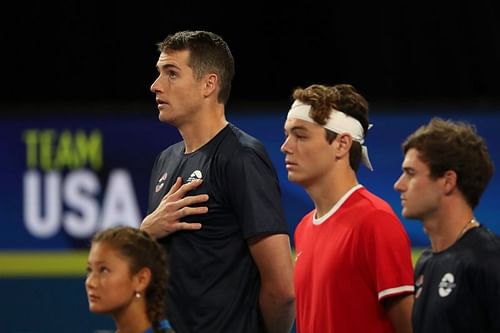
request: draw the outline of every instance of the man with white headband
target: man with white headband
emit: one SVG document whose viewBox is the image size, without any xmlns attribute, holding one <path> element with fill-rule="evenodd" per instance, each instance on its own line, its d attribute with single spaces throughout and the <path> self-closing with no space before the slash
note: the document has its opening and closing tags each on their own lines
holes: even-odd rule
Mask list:
<svg viewBox="0 0 500 333">
<path fill-rule="evenodd" d="M 356 172 L 361 163 L 373 171 L 364 142 L 366 133 L 370 126 L 368 119 L 368 103 L 350 84 L 341 84 L 333 86 L 317 85 L 296 89 L 293 94 L 294 101 L 287 117 L 284 127 L 286 138 L 280 150 L 286 155 L 285 160 L 289 180 L 304 187 L 316 207 L 302 219 L 295 231 L 296 262 L 294 276 L 297 309 L 296 320 L 297 333 L 319 332 L 330 333 L 366 332 L 370 333 L 411 332 L 411 312 L 414 291 L 410 241 L 402 225 L 391 208 L 385 201 L 371 193 L 357 181 Z"/>
</svg>

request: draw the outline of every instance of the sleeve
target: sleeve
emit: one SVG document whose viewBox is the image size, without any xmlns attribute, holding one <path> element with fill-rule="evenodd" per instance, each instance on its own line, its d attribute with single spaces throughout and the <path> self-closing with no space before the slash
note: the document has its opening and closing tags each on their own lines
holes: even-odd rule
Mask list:
<svg viewBox="0 0 500 333">
<path fill-rule="evenodd" d="M 153 166 L 151 170 L 149 187 L 148 196 L 148 204 L 147 215 L 148 215 L 156 209 L 156 206 L 153 199 L 153 195 L 155 192 L 154 188 L 155 188 L 157 181 L 157 175 L 158 171 L 157 171 L 161 153 L 156 156 Z"/>
<path fill-rule="evenodd" d="M 414 292 L 413 271 L 410 242 L 407 234 L 397 217 L 392 213 L 381 210 L 376 210 L 366 220 L 364 234 L 366 237 L 364 244 L 364 257 L 366 264 L 369 268 L 369 273 L 372 277 L 373 285 L 377 292 L 379 301 L 389 297 L 412 293 Z"/>
<path fill-rule="evenodd" d="M 242 147 L 236 153 L 228 164 L 226 172 L 227 178 L 227 186 L 226 190 L 229 195 L 229 200 L 240 223 L 243 231 L 243 235 L 245 239 L 262 234 L 288 233 L 288 228 L 284 216 L 281 200 L 281 196 L 278 179 L 274 167 L 264 151 L 256 151 L 255 149 L 247 147 Z"/>
</svg>

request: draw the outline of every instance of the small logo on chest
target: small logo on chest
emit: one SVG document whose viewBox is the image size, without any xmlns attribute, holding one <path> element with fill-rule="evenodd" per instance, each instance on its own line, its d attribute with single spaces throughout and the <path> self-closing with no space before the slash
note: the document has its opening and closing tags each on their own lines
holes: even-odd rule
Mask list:
<svg viewBox="0 0 500 333">
<path fill-rule="evenodd" d="M 453 290 L 456 286 L 454 275 L 451 273 L 446 273 L 442 278 L 440 284 L 439 282 L 439 287 L 438 292 L 441 297 L 447 297 Z"/>
<path fill-rule="evenodd" d="M 196 170 L 192 172 L 192 173 L 187 180 L 187 183 L 189 183 L 195 180 L 202 179 L 203 179 L 202 172 L 200 170 Z"/>
<path fill-rule="evenodd" d="M 159 178 L 155 187 L 155 192 L 158 193 L 163 188 L 165 180 L 167 179 L 167 172 L 164 172 L 160 178 Z"/>
</svg>

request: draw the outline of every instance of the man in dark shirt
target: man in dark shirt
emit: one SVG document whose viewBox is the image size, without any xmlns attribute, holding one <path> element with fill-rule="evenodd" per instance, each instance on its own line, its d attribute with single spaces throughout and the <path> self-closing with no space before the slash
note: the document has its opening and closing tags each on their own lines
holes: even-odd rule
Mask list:
<svg viewBox="0 0 500 333">
<path fill-rule="evenodd" d="M 500 332 L 500 240 L 496 235 L 480 224 L 473 214 L 473 210 L 476 206 L 493 173 L 494 168 L 484 141 L 476 132 L 472 125 L 462 122 L 447 121 L 436 118 L 409 136 L 403 144 L 404 160 L 402 165 L 403 173 L 394 186 L 397 191 L 401 193 L 402 215 L 407 218 L 422 220 L 425 232 L 430 236 L 431 248 L 425 251 L 419 259 L 415 269 L 415 299 L 412 318 L 414 333 L 449 332 L 457 333 L 466 332 Z"/>
<path fill-rule="evenodd" d="M 257 332 L 280 333 L 289 332 L 294 319 L 293 267 L 287 226 L 284 219 L 277 176 L 262 144 L 225 120 L 225 105 L 229 97 L 234 68 L 234 62 L 228 46 L 218 35 L 203 31 L 183 31 L 169 36 L 159 44 L 160 55 L 157 64 L 159 75 L 150 90 L 156 95 L 160 121 L 173 125 L 180 131 L 183 141 L 169 147 L 159 155 L 152 170 L 149 206 L 149 215 L 142 221 L 141 228 L 160 241 L 170 257 L 170 280 L 168 284 L 167 316 L 176 332 Z"/>
</svg>

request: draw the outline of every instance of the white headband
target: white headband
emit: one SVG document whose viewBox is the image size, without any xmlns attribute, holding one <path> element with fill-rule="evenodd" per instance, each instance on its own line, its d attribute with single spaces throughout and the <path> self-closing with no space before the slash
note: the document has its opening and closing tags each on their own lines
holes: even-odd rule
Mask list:
<svg viewBox="0 0 500 333">
<path fill-rule="evenodd" d="M 354 118 L 349 116 L 341 111 L 332 108 L 329 119 L 325 125 L 320 125 L 329 130 L 338 134 L 345 133 L 350 134 L 353 140 L 360 143 L 362 146 L 362 155 L 361 159 L 363 164 L 370 170 L 373 171 L 373 168 L 369 159 L 367 147 L 363 145 L 364 141 L 364 132 L 360 122 Z M 295 100 L 290 109 L 287 116 L 287 119 L 294 118 L 306 121 L 319 125 L 318 123 L 311 118 L 309 114 L 311 110 L 311 106 L 300 101 Z M 374 125 L 370 124 L 368 128 L 370 128 Z"/>
</svg>

